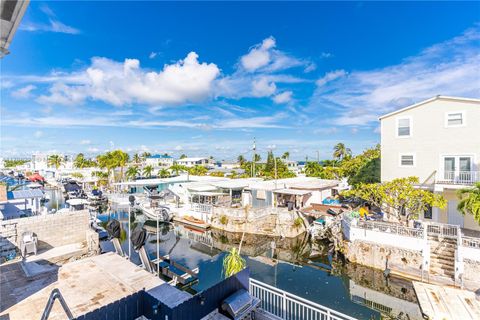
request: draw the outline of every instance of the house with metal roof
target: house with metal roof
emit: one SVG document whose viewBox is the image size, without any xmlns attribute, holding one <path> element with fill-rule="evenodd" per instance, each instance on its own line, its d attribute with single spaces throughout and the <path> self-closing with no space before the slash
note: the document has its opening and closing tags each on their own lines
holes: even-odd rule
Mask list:
<svg viewBox="0 0 480 320">
<path fill-rule="evenodd" d="M 146 157 L 145 162 L 146 165 L 150 165 L 156 167 L 169 167 L 173 165 L 174 161 L 173 157 L 172 157 L 167 154 L 157 154 Z"/>
<path fill-rule="evenodd" d="M 41 199 L 44 198 L 44 194 L 42 190 L 38 189 L 34 189 L 10 191 L 6 192 L 6 186 L 0 186 L 1 191 L 0 194 L 0 220 L 15 219 L 27 215 L 35 214 L 39 214 L 41 209 Z"/>
</svg>

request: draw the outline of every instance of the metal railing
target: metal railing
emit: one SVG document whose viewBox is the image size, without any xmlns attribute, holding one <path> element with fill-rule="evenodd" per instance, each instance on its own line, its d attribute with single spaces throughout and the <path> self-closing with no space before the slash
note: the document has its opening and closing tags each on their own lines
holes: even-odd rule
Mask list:
<svg viewBox="0 0 480 320">
<path fill-rule="evenodd" d="M 213 207 L 213 206 L 209 204 L 195 203 L 191 203 L 191 209 L 196 212 L 205 213 L 209 214 L 212 213 Z"/>
<path fill-rule="evenodd" d="M 391 224 L 382 222 L 368 221 L 359 221 L 355 227 L 368 230 L 387 233 L 416 238 L 423 238 L 424 234 L 424 230 L 416 228 L 411 228 L 396 224 Z"/>
<path fill-rule="evenodd" d="M 443 183 L 458 184 L 472 184 L 476 182 L 480 181 L 480 172 L 478 171 L 444 171 L 439 173 L 437 180 L 437 182 Z"/>
<path fill-rule="evenodd" d="M 251 295 L 261 300 L 261 308 L 266 311 L 276 316 L 286 320 L 355 320 L 355 318 L 305 299 L 277 288 L 271 286 L 257 280 L 250 278 L 249 289 Z"/>
<path fill-rule="evenodd" d="M 476 238 L 472 237 L 462 236 L 462 246 L 465 247 L 477 249 L 480 249 L 480 238 Z"/>
<path fill-rule="evenodd" d="M 457 239 L 457 238 L 459 234 L 459 226 L 455 225 L 446 224 L 429 222 L 427 225 L 427 235 L 430 236 L 438 236 L 444 238 L 448 238 Z"/>
</svg>

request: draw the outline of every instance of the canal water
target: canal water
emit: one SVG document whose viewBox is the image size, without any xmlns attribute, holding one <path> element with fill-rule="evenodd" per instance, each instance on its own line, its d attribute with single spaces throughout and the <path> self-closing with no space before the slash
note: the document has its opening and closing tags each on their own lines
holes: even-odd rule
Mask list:
<svg viewBox="0 0 480 320">
<path fill-rule="evenodd" d="M 311 242 L 306 234 L 294 239 L 276 239 L 263 236 L 245 235 L 242 247 L 242 253 L 251 272 L 251 277 L 304 298 L 342 312 L 359 319 L 422 319 L 411 281 L 405 279 L 390 277 L 386 278 L 381 271 L 345 262 L 339 257 L 333 257 L 328 254 L 328 246 Z M 205 231 L 194 230 L 185 226 L 159 223 L 158 246 L 160 255 L 170 255 L 171 259 L 192 269 L 198 267 L 200 271 L 198 281 L 190 287 L 195 291 L 201 291 L 217 283 L 223 278 L 222 269 L 223 258 L 228 250 L 239 245 L 242 235 L 213 230 Z M 152 259 L 156 256 L 157 244 L 157 231 L 156 222 L 145 219 L 140 213 L 131 219 L 131 229 L 139 225 L 147 229 L 146 249 Z M 128 234 L 128 212 L 116 212 L 97 216 L 105 222 L 113 218 L 118 219 L 126 232 L 125 238 Z M 108 241 L 104 241 L 101 249 L 105 251 L 113 251 L 113 245 Z M 132 262 L 140 264 L 138 256 L 132 248 Z M 122 244 L 124 251 L 128 253 L 128 241 L 124 240 Z"/>
</svg>

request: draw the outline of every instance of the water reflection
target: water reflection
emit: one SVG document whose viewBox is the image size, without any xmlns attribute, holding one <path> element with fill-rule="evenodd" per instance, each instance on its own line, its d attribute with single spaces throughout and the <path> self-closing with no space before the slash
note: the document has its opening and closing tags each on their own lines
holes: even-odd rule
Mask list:
<svg viewBox="0 0 480 320">
<path fill-rule="evenodd" d="M 333 257 L 328 254 L 328 244 L 312 244 L 306 234 L 293 239 L 283 239 L 264 236 L 245 235 L 241 253 L 246 256 L 247 264 L 251 270 L 252 277 L 310 300 L 338 310 L 360 319 L 422 319 L 411 281 L 393 277 L 385 278 L 382 272 L 362 266 L 344 262 L 340 257 Z M 242 235 L 215 230 L 201 231 L 186 226 L 160 223 L 158 236 L 156 222 L 147 220 L 141 215 L 132 215 L 131 229 L 140 224 L 144 226 L 148 234 L 146 246 L 147 251 L 152 258 L 156 257 L 157 243 L 161 255 L 170 255 L 171 259 L 192 269 L 200 267 L 199 281 L 192 286 L 193 290 L 200 291 L 212 286 L 222 279 L 222 263 L 225 252 L 234 246 L 238 247 Z M 99 216 L 103 220 L 114 217 L 120 220 L 124 229 L 128 229 L 128 210 Z M 103 250 L 113 251 L 113 246 L 108 242 L 102 243 Z M 137 254 L 133 252 L 131 260 L 135 263 L 140 264 Z M 128 242 L 124 241 L 121 246 L 128 253 Z"/>
</svg>

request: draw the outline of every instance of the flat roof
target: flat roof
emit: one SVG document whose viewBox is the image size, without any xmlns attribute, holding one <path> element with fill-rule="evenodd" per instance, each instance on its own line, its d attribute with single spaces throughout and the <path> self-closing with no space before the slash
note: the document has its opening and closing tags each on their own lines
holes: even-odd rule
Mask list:
<svg viewBox="0 0 480 320">
<path fill-rule="evenodd" d="M 298 195 L 302 195 L 302 196 L 307 194 L 311 194 L 311 191 L 307 190 L 288 189 L 287 189 L 282 189 L 278 190 L 275 190 L 272 192 L 281 194 Z"/>
<path fill-rule="evenodd" d="M 18 270 L 10 270 L 9 277 L 2 277 L 1 282 L 2 301 L 6 295 L 11 299 L 15 299 L 16 303 L 8 306 L 0 315 L 8 315 L 10 319 L 40 319 L 53 288 L 58 288 L 75 318 L 128 296 L 144 289 L 149 290 L 166 283 L 164 281 L 140 267 L 114 253 L 107 253 L 64 264 L 58 270 L 37 276 L 35 282 L 25 276 L 19 262 L 13 265 L 1 265 L 2 275 L 5 270 L 14 268 Z M 65 314 L 59 303 L 54 303 L 49 319 L 65 319 Z"/>
<path fill-rule="evenodd" d="M 7 192 L 7 198 L 11 200 L 14 199 L 22 199 L 39 198 L 43 198 L 44 194 L 42 190 L 38 189 L 31 189 L 27 190 L 19 190 Z"/>
</svg>

